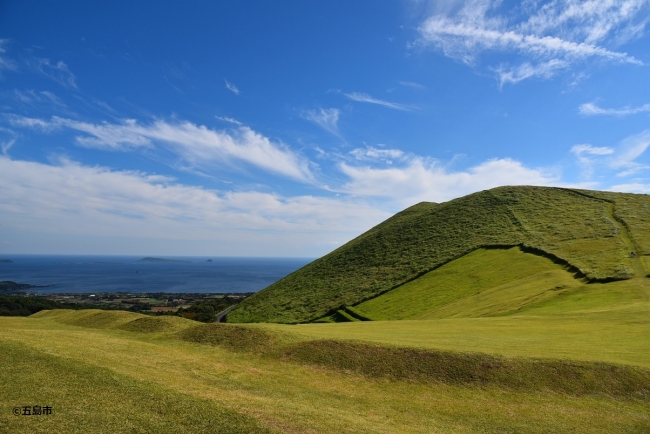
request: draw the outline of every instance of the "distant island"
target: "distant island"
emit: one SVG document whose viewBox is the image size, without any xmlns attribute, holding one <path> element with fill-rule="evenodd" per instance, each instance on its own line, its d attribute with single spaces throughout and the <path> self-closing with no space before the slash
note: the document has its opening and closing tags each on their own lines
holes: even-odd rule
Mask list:
<svg viewBox="0 0 650 434">
<path fill-rule="evenodd" d="M 13 263 L 13 261 L 9 259 L 0 259 L 0 263 Z"/>
<path fill-rule="evenodd" d="M 137 262 L 188 262 L 190 261 L 176 260 L 167 259 L 152 257 L 146 257 L 136 261 Z"/>
<path fill-rule="evenodd" d="M 0 292 L 5 291 L 13 291 L 34 288 L 38 286 L 27 284 L 22 283 L 18 283 L 11 281 L 0 281 Z"/>
<path fill-rule="evenodd" d="M 211 259 L 209 259 L 205 262 L 213 262 L 213 260 Z"/>
</svg>

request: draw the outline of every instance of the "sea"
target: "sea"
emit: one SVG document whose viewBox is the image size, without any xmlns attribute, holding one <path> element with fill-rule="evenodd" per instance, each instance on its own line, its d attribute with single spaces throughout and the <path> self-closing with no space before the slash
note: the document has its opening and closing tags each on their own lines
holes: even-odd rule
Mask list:
<svg viewBox="0 0 650 434">
<path fill-rule="evenodd" d="M 312 261 L 315 258 L 258 258 L 226 257 L 161 257 L 175 262 L 142 262 L 143 256 L 84 256 L 62 255 L 0 255 L 0 281 L 11 281 L 38 286 L 27 291 L 39 293 L 88 293 L 115 292 L 148 293 L 162 292 L 171 293 L 235 293 L 256 292 L 275 282 Z M 3 259 L 11 260 L 11 263 L 2 262 Z"/>
</svg>

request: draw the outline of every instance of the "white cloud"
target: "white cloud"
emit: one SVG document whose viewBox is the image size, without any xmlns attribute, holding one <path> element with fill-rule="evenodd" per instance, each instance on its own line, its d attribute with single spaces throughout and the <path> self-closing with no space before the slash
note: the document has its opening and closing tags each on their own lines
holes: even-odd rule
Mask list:
<svg viewBox="0 0 650 434">
<path fill-rule="evenodd" d="M 8 155 L 7 154 L 10 148 L 14 145 L 16 141 L 15 139 L 12 139 L 4 142 L 0 142 L 0 149 L 4 155 Z"/>
<path fill-rule="evenodd" d="M 238 95 L 240 94 L 240 90 L 233 84 L 228 81 L 229 80 L 225 80 L 224 79 L 226 88 L 231 91 L 235 94 Z"/>
<path fill-rule="evenodd" d="M 365 147 L 367 148 L 356 148 L 349 152 L 356 160 L 363 161 L 380 161 L 391 165 L 396 160 L 401 160 L 405 157 L 405 153 L 398 149 L 382 149 L 370 146 Z"/>
<path fill-rule="evenodd" d="M 579 113 L 585 115 L 608 115 L 613 116 L 622 117 L 639 113 L 646 112 L 650 112 L 650 103 L 637 107 L 626 106 L 622 108 L 616 109 L 605 109 L 598 106 L 594 103 L 584 103 L 579 108 Z"/>
<path fill-rule="evenodd" d="M 64 240 L 75 236 L 123 238 L 136 245 L 138 251 L 151 251 L 150 240 L 187 242 L 192 243 L 194 251 L 209 251 L 227 255 L 264 255 L 275 256 L 326 253 L 323 249 L 331 239 L 348 240 L 388 217 L 388 213 L 373 208 L 359 200 L 306 196 L 282 197 L 275 194 L 246 191 L 219 192 L 198 187 L 179 184 L 166 177 L 131 171 L 114 171 L 101 167 L 88 167 L 63 159 L 56 165 L 14 160 L 0 156 L 0 212 L 3 229 L 23 233 L 51 233 Z"/>
<path fill-rule="evenodd" d="M 571 151 L 577 158 L 583 169 L 583 177 L 590 177 L 596 170 L 603 171 L 617 171 L 616 176 L 621 177 L 626 177 L 642 171 L 650 169 L 650 165 L 640 163 L 636 160 L 643 155 L 650 145 L 650 130 L 646 130 L 639 134 L 631 136 L 623 140 L 616 148 L 604 147 L 597 147 L 587 144 L 582 144 L 573 146 Z"/>
<path fill-rule="evenodd" d="M 610 164 L 613 168 L 620 169 L 627 169 L 629 173 L 633 173 L 639 170 L 647 169 L 649 167 L 634 161 L 638 158 L 645 152 L 650 144 L 650 129 L 638 134 L 627 138 L 622 141 L 616 153 L 611 160 Z M 634 170 L 634 172 L 629 172 L 630 170 Z"/>
<path fill-rule="evenodd" d="M 19 101 L 26 104 L 41 103 L 46 103 L 61 107 L 65 107 L 65 104 L 53 93 L 49 91 L 36 91 L 31 89 L 22 91 L 15 89 L 14 92 L 14 98 Z"/>
<path fill-rule="evenodd" d="M 597 156 L 605 155 L 609 155 L 614 153 L 614 149 L 607 147 L 595 147 L 591 145 L 587 144 L 579 144 L 581 145 L 576 145 L 572 147 L 571 152 L 575 154 L 576 156 L 580 157 L 585 154 L 590 155 L 599 155 Z"/>
<path fill-rule="evenodd" d="M 412 88 L 417 89 L 425 89 L 427 88 L 423 85 L 415 82 L 405 81 L 399 81 L 399 84 L 403 86 Z"/>
<path fill-rule="evenodd" d="M 325 130 L 336 136 L 340 136 L 338 127 L 338 123 L 340 112 L 338 109 L 334 108 L 326 109 L 321 108 L 317 110 L 309 110 L 302 113 L 301 116 L 306 119 L 318 125 Z"/>
<path fill-rule="evenodd" d="M 650 184 L 646 184 L 641 182 L 633 182 L 631 183 L 619 184 L 611 186 L 608 190 L 618 192 L 635 193 L 646 194 L 650 194 Z"/>
<path fill-rule="evenodd" d="M 505 185 L 556 185 L 560 184 L 558 176 L 543 170 L 526 168 L 520 162 L 509 159 L 495 159 L 487 161 L 463 171 L 450 172 L 435 161 L 431 162 L 416 156 L 403 167 L 380 168 L 353 166 L 347 163 L 340 164 L 341 170 L 351 179 L 344 187 L 344 191 L 355 195 L 388 198 L 402 205 L 407 206 L 422 201 L 442 202 L 477 191 Z"/>
<path fill-rule="evenodd" d="M 70 70 L 66 62 L 60 61 L 53 63 L 48 59 L 42 58 L 33 58 L 27 62 L 33 69 L 48 77 L 62 86 L 68 88 L 77 88 L 76 77 Z"/>
<path fill-rule="evenodd" d="M 390 102 L 374 98 L 364 93 L 355 92 L 348 94 L 343 94 L 348 98 L 354 101 L 374 104 L 398 110 L 408 111 L 417 108 L 408 105 Z"/>
<path fill-rule="evenodd" d="M 3 54 L 7 52 L 5 46 L 10 42 L 6 39 L 0 39 L 0 77 L 1 79 L 3 70 L 9 70 L 13 71 L 17 70 L 17 64 L 13 60 L 6 58 Z"/>
<path fill-rule="evenodd" d="M 507 83 L 515 84 L 526 79 L 536 76 L 547 79 L 552 77 L 559 71 L 568 67 L 569 63 L 565 61 L 557 59 L 551 59 L 551 60 L 534 65 L 528 62 L 526 62 L 518 66 L 513 68 L 501 65 L 501 66 L 492 69 L 497 75 L 501 87 Z"/>
<path fill-rule="evenodd" d="M 215 116 L 215 118 L 222 121 L 240 126 L 244 125 L 243 124 L 243 123 L 233 118 L 229 117 L 225 117 Z"/>
<path fill-rule="evenodd" d="M 419 28 L 421 44 L 435 46 L 446 55 L 475 66 L 480 55 L 488 52 L 511 54 L 523 59 L 519 65 L 511 66 L 503 64 L 490 67 L 497 75 L 501 84 L 518 82 L 531 77 L 549 78 L 577 63 L 591 58 L 609 62 L 641 65 L 641 61 L 623 52 L 609 50 L 603 45 L 622 44 L 642 34 L 648 19 L 648 0 L 629 0 L 625 1 L 595 0 L 580 2 L 573 0 L 554 0 L 542 5 L 532 2 L 502 11 L 503 2 L 492 2 L 488 0 L 468 0 L 452 14 L 448 11 L 436 13 L 425 20 Z"/>
<path fill-rule="evenodd" d="M 114 150 L 123 150 L 142 147 L 153 147 L 155 142 L 161 144 L 190 163 L 201 166 L 212 163 L 238 161 L 254 165 L 269 172 L 306 182 L 313 182 L 313 176 L 308 166 L 308 161 L 295 153 L 284 144 L 274 142 L 247 127 L 242 126 L 233 131 L 223 131 L 215 130 L 188 122 L 171 123 L 159 120 L 147 125 L 140 124 L 134 120 L 126 120 L 119 124 L 102 123 L 96 124 L 55 117 L 49 121 L 15 116 L 9 116 L 9 121 L 16 126 L 38 128 L 48 131 L 65 128 L 86 133 L 76 138 L 77 143 L 82 146 Z"/>
</svg>

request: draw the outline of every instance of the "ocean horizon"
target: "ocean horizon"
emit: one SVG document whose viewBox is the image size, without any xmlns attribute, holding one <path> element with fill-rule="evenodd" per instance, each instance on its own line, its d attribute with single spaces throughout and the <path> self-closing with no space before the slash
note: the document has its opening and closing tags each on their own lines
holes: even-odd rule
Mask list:
<svg viewBox="0 0 650 434">
<path fill-rule="evenodd" d="M 166 260 L 161 262 L 142 262 L 146 256 L 122 255 L 49 255 L 5 254 L 0 256 L 0 260 L 9 260 L 14 262 L 0 262 L 0 281 L 11 281 L 39 286 L 26 291 L 40 293 L 72 293 L 117 292 L 146 293 L 162 292 L 171 293 L 235 293 L 256 292 L 275 282 L 312 261 L 314 258 L 174 256 L 154 256 Z"/>
</svg>

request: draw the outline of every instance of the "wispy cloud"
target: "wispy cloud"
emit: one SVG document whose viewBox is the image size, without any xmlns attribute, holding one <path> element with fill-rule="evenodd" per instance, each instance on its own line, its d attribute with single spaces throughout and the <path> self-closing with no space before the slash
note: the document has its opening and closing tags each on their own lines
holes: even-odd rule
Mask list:
<svg viewBox="0 0 650 434">
<path fill-rule="evenodd" d="M 608 147 L 595 147 L 589 144 L 582 144 L 573 146 L 571 151 L 576 157 L 583 170 L 583 176 L 588 178 L 596 171 L 614 171 L 617 177 L 625 177 L 630 176 L 642 171 L 650 169 L 650 165 L 640 163 L 636 160 L 643 155 L 650 145 L 650 130 L 646 130 L 641 133 L 628 137 L 620 142 L 616 148 Z"/>
<path fill-rule="evenodd" d="M 348 98 L 354 101 L 366 103 L 374 104 L 398 110 L 408 111 L 416 109 L 416 107 L 408 105 L 386 101 L 374 98 L 367 94 L 358 92 L 356 92 L 343 94 Z"/>
<path fill-rule="evenodd" d="M 427 88 L 423 85 L 415 82 L 405 81 L 399 81 L 399 84 L 403 86 L 412 88 L 417 89 L 425 89 Z"/>
<path fill-rule="evenodd" d="M 67 106 L 53 93 L 49 91 L 45 91 L 25 90 L 21 91 L 16 89 L 14 92 L 14 98 L 19 101 L 26 104 L 46 103 L 61 107 Z"/>
<path fill-rule="evenodd" d="M 367 146 L 364 148 L 356 148 L 349 152 L 349 153 L 355 160 L 362 161 L 382 162 L 391 165 L 395 161 L 403 160 L 407 156 L 404 152 L 398 149 L 383 149 L 371 146 Z"/>
<path fill-rule="evenodd" d="M 4 142 L 0 142 L 0 149 L 4 155 L 7 155 L 10 148 L 14 145 L 16 141 L 15 139 L 12 139 Z"/>
<path fill-rule="evenodd" d="M 340 137 L 338 126 L 340 111 L 335 108 L 325 109 L 321 108 L 317 110 L 310 110 L 304 111 L 301 115 L 304 119 L 308 120 L 318 125 L 327 131 L 336 136 Z"/>
<path fill-rule="evenodd" d="M 9 44 L 9 40 L 5 39 L 0 39 L 0 78 L 2 78 L 2 74 L 3 70 L 9 70 L 13 71 L 17 70 L 17 64 L 13 60 L 9 59 L 5 56 L 6 50 L 5 46 Z"/>
<path fill-rule="evenodd" d="M 516 83 L 530 77 L 549 78 L 579 62 L 593 58 L 608 62 L 641 65 L 641 61 L 626 53 L 607 49 L 604 45 L 621 44 L 641 35 L 649 19 L 648 10 L 648 0 L 627 0 L 616 2 L 605 0 L 594 0 L 583 2 L 568 0 L 556 0 L 543 4 L 529 2 L 504 10 L 504 3 L 486 0 L 468 0 L 454 13 L 437 13 L 425 20 L 419 28 L 421 44 L 434 46 L 448 56 L 462 61 L 470 65 L 477 65 L 480 55 L 490 53 L 512 54 L 524 59 L 519 64 L 512 65 L 501 62 L 488 67 L 496 73 L 500 83 Z"/>
<path fill-rule="evenodd" d="M 32 68 L 56 82 L 60 85 L 67 88 L 77 88 L 76 77 L 70 70 L 66 62 L 60 61 L 53 63 L 48 59 L 42 58 L 33 58 L 28 61 L 28 65 Z"/>
<path fill-rule="evenodd" d="M 119 124 L 104 123 L 96 124 L 57 117 L 52 117 L 49 121 L 13 115 L 8 117 L 10 123 L 15 126 L 36 128 L 48 131 L 65 128 L 85 133 L 76 137 L 76 142 L 81 146 L 115 150 L 125 150 L 143 147 L 154 147 L 155 143 L 161 144 L 190 163 L 200 166 L 217 162 L 226 163 L 232 161 L 239 161 L 254 165 L 269 172 L 305 182 L 313 182 L 314 178 L 310 170 L 308 161 L 281 143 L 274 142 L 247 127 L 241 126 L 234 131 L 225 131 L 215 130 L 188 122 L 171 123 L 160 120 L 147 124 L 140 124 L 134 120 L 126 120 Z"/>
<path fill-rule="evenodd" d="M 229 117 L 225 117 L 215 116 L 216 119 L 232 124 L 240 126 L 244 124 L 243 123 L 233 118 Z"/>
<path fill-rule="evenodd" d="M 240 94 L 240 90 L 233 84 L 228 81 L 229 80 L 225 80 L 224 79 L 226 88 L 235 94 L 238 95 Z"/>
<path fill-rule="evenodd" d="M 598 106 L 594 103 L 584 103 L 579 108 L 579 113 L 585 115 L 589 116 L 594 115 L 606 115 L 611 116 L 622 117 L 645 112 L 650 112 L 650 103 L 641 106 L 635 107 L 626 106 L 621 108 L 615 109 L 608 109 L 602 108 Z"/>
<path fill-rule="evenodd" d="M 89 167 L 65 159 L 52 164 L 15 160 L 0 156 L 0 211 L 4 227 L 16 232 L 27 231 L 37 234 L 86 238 L 97 236 L 100 227 L 102 236 L 117 239 L 137 240 L 138 249 L 148 246 L 182 245 L 191 252 L 206 251 L 224 255 L 248 255 L 291 256 L 299 254 L 320 255 L 334 247 L 327 243 L 332 240 L 346 241 L 388 217 L 389 213 L 371 207 L 362 200 L 308 196 L 284 197 L 276 194 L 253 191 L 215 191 L 200 187 L 181 184 L 167 177 L 132 171 L 116 171 L 101 167 Z"/>
</svg>

